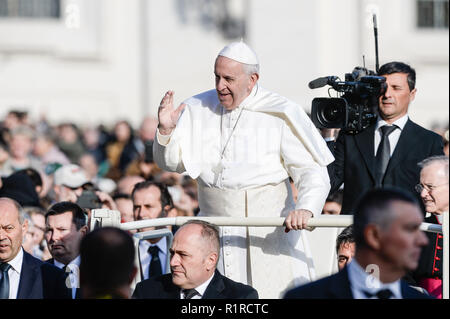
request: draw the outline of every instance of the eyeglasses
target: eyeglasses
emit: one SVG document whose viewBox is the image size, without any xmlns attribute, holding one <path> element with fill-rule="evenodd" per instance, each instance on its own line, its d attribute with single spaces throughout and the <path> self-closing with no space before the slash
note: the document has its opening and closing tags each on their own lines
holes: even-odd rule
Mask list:
<svg viewBox="0 0 450 319">
<path fill-rule="evenodd" d="M 420 183 L 416 185 L 415 184 L 415 189 L 420 195 L 424 189 L 428 192 L 431 192 L 437 188 L 441 186 L 447 185 L 448 183 L 443 184 L 439 185 L 424 185 Z"/>
</svg>

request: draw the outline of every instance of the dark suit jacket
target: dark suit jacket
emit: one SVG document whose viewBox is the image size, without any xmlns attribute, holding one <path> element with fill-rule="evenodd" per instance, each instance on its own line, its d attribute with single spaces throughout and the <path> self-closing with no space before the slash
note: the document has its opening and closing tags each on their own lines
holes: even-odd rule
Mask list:
<svg viewBox="0 0 450 319">
<path fill-rule="evenodd" d="M 75 300 L 76 299 L 81 299 L 81 292 L 80 288 L 76 288 Z M 54 257 L 50 259 L 44 261 L 48 263 L 55 265 Z M 69 290 L 69 294 L 72 299 L 72 288 L 68 288 L 67 286 L 65 287 Z M 65 274 L 66 279 L 69 273 L 65 273 Z M 56 266 L 55 266 L 55 267 L 59 268 Z"/>
<path fill-rule="evenodd" d="M 24 251 L 23 260 L 17 297 L 17 299 L 71 299 L 66 286 L 65 279 L 66 277 L 63 271 L 56 267 L 40 260 L 36 258 Z"/>
<path fill-rule="evenodd" d="M 216 270 L 213 278 L 205 291 L 202 299 L 258 299 L 258 294 L 256 290 L 250 286 L 239 283 L 231 280 L 222 275 Z M 138 283 L 133 294 L 133 298 L 138 299 L 180 299 L 180 288 L 172 283 L 172 274 L 167 274 L 157 277 L 153 277 Z"/>
<path fill-rule="evenodd" d="M 360 196 L 375 186 L 375 164 L 374 145 L 375 123 L 358 134 L 350 135 L 341 131 L 336 142 L 327 143 L 335 157 L 335 161 L 328 166 L 328 170 L 330 177 L 331 188 L 330 193 L 335 193 L 344 182 L 344 196 L 341 214 L 352 214 Z M 401 134 L 387 168 L 383 182 L 383 186 L 392 186 L 400 188 L 415 194 L 421 204 L 420 196 L 415 192 L 414 187 L 419 182 L 420 170 L 417 163 L 428 157 L 435 155 L 443 155 L 443 138 L 437 134 L 421 127 L 410 120 L 408 120 Z"/>
<path fill-rule="evenodd" d="M 349 282 L 347 267 L 345 267 L 342 271 L 314 282 L 290 290 L 285 294 L 284 299 L 354 299 L 350 286 L 350 280 Z M 432 298 L 410 287 L 407 283 L 402 280 L 401 283 L 401 291 L 403 299 L 432 299 Z"/>
</svg>

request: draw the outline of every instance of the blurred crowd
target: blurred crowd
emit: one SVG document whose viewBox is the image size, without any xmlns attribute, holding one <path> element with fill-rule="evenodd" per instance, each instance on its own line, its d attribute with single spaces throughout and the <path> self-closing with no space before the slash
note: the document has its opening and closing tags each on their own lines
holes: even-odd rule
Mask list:
<svg viewBox="0 0 450 319">
<path fill-rule="evenodd" d="M 180 216 L 194 216 L 198 213 L 197 188 L 196 181 L 180 174 L 162 171 L 153 161 L 152 145 L 156 130 L 157 120 L 151 117 L 144 118 L 138 128 L 134 128 L 125 120 L 117 121 L 111 128 L 101 124 L 94 127 L 84 127 L 68 122 L 52 125 L 44 119 L 37 121 L 31 121 L 26 111 L 11 110 L 1 119 L 0 128 L 0 197 L 13 198 L 24 207 L 30 225 L 23 244 L 25 250 L 40 259 L 45 260 L 50 258 L 44 237 L 45 225 L 45 213 L 52 204 L 63 201 L 75 202 L 85 209 L 102 208 L 120 210 L 122 222 L 133 221 L 133 204 L 131 195 L 134 185 L 145 180 L 152 180 L 166 185 L 172 198 L 175 210 L 172 214 Z"/>
</svg>

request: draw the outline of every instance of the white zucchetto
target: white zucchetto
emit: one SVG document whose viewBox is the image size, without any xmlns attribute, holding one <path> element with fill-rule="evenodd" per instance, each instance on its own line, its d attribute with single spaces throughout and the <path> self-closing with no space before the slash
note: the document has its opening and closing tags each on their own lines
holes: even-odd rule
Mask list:
<svg viewBox="0 0 450 319">
<path fill-rule="evenodd" d="M 235 42 L 231 43 L 226 46 L 219 52 L 218 56 L 223 56 L 244 64 L 259 64 L 258 59 L 255 52 L 246 44 L 242 41 L 240 42 Z"/>
</svg>

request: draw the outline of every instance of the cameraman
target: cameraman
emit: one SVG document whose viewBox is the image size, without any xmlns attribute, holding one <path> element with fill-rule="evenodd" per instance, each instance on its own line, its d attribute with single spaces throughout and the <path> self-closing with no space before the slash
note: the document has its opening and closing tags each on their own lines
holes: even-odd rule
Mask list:
<svg viewBox="0 0 450 319">
<path fill-rule="evenodd" d="M 379 99 L 378 116 L 377 122 L 356 135 L 347 134 L 342 130 L 338 133 L 337 141 L 333 141 L 333 130 L 323 130 L 322 133 L 335 157 L 335 161 L 328 166 L 331 185 L 330 194 L 335 193 L 344 182 L 344 193 L 342 210 L 341 214 L 353 214 L 358 198 L 371 188 L 377 187 L 396 186 L 415 194 L 414 187 L 419 181 L 420 170 L 417 163 L 430 156 L 443 154 L 443 140 L 439 135 L 420 126 L 411 121 L 407 113 L 409 105 L 414 99 L 416 93 L 415 82 L 416 75 L 414 69 L 402 62 L 392 62 L 382 65 L 377 75 L 386 77 L 387 90 Z"/>
</svg>

